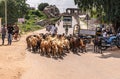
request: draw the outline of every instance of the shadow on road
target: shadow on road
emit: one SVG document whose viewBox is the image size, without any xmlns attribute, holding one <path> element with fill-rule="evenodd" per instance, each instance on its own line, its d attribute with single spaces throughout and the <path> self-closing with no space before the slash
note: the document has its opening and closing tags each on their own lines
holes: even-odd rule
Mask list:
<svg viewBox="0 0 120 79">
<path fill-rule="evenodd" d="M 73 54 L 80 56 L 82 56 L 77 52 L 73 52 Z"/>
<path fill-rule="evenodd" d="M 104 52 L 99 58 L 103 58 L 104 59 L 113 57 L 111 58 L 120 58 L 120 50 L 117 48 L 113 48 L 115 49 L 110 50 L 112 49 L 109 49 L 105 51 Z"/>
</svg>

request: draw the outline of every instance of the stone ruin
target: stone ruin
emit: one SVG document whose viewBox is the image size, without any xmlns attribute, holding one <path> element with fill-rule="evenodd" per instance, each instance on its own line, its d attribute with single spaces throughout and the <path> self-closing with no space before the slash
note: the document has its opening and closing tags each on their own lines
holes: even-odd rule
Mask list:
<svg viewBox="0 0 120 79">
<path fill-rule="evenodd" d="M 54 5 L 50 5 L 46 7 L 45 7 L 43 11 L 48 17 L 49 18 L 55 18 L 59 16 L 60 14 L 60 12 L 58 8 Z"/>
<path fill-rule="evenodd" d="M 47 16 L 49 18 L 58 18 L 60 16 L 60 12 L 58 8 L 54 5 L 50 5 L 46 7 L 45 7 L 43 11 Z M 44 26 L 48 24 L 51 24 L 53 22 L 49 19 L 45 19 L 47 20 L 42 20 L 36 23 L 38 25 Z"/>
</svg>

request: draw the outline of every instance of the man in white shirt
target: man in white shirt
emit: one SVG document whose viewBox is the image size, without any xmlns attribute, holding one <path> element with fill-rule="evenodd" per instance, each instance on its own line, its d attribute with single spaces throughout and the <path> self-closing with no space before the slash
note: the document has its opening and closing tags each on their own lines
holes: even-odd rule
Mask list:
<svg viewBox="0 0 120 79">
<path fill-rule="evenodd" d="M 54 34 L 55 27 L 56 26 L 52 25 L 50 31 L 51 34 Z"/>
<path fill-rule="evenodd" d="M 52 24 L 52 27 L 50 31 L 51 34 L 54 35 L 52 34 L 57 34 L 57 27 L 55 27 L 55 23 L 53 26 Z"/>
<path fill-rule="evenodd" d="M 107 37 L 107 33 L 104 29 L 103 33 L 103 37 Z"/>
</svg>

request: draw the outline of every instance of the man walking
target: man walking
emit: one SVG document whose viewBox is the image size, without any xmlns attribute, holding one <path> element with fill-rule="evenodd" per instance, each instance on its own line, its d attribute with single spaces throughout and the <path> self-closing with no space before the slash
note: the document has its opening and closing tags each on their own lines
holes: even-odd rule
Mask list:
<svg viewBox="0 0 120 79">
<path fill-rule="evenodd" d="M 1 29 L 2 37 L 2 45 L 4 45 L 4 41 L 5 39 L 7 28 L 6 30 L 5 24 L 4 27 L 3 25 Z"/>
<path fill-rule="evenodd" d="M 65 33 L 67 36 L 68 32 L 68 26 L 66 26 L 65 29 Z"/>
<path fill-rule="evenodd" d="M 54 23 L 54 26 L 55 30 L 54 31 L 56 35 L 58 31 L 58 29 L 55 25 Z"/>
<path fill-rule="evenodd" d="M 57 32 L 58 28 L 54 25 L 56 24 L 53 24 L 51 30 L 50 31 L 52 35 L 57 34 Z"/>
<path fill-rule="evenodd" d="M 12 24 L 8 25 L 7 30 L 8 28 L 8 45 L 11 45 L 12 41 L 12 37 L 13 31 L 14 29 L 12 25 L 10 25 Z"/>
</svg>

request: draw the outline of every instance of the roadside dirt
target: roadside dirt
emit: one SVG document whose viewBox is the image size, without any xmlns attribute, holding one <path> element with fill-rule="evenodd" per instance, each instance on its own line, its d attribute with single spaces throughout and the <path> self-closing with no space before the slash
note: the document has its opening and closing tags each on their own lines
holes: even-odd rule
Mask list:
<svg viewBox="0 0 120 79">
<path fill-rule="evenodd" d="M 106 52 L 105 50 L 103 55 L 97 53 L 93 53 L 92 47 L 90 46 L 88 46 L 88 52 L 86 53 L 73 54 L 72 52 L 61 59 L 56 59 L 44 57 L 36 53 L 36 54 L 30 52 L 26 50 L 26 44 L 25 40 L 26 36 L 30 34 L 34 34 L 42 32 L 45 33 L 45 30 L 40 30 L 42 31 L 33 32 L 26 35 L 22 36 L 22 39 L 18 42 L 12 42 L 14 43 L 10 46 L 0 46 L 0 79 L 120 79 L 120 50 L 117 49 L 119 48 L 113 48 L 112 51 L 109 48 Z M 7 41 L 6 42 L 7 44 Z"/>
<path fill-rule="evenodd" d="M 25 50 L 26 46 L 25 41 L 25 36 L 23 36 L 21 40 L 18 42 L 13 42 L 11 46 L 8 46 L 7 44 L 7 40 L 5 41 L 5 45 L 3 46 L 4 45 L 0 45 L 0 79 L 20 79 L 20 77 L 24 71 L 25 63 L 24 61 L 25 57 Z M 0 42 L 1 44 L 1 39 Z"/>
</svg>

